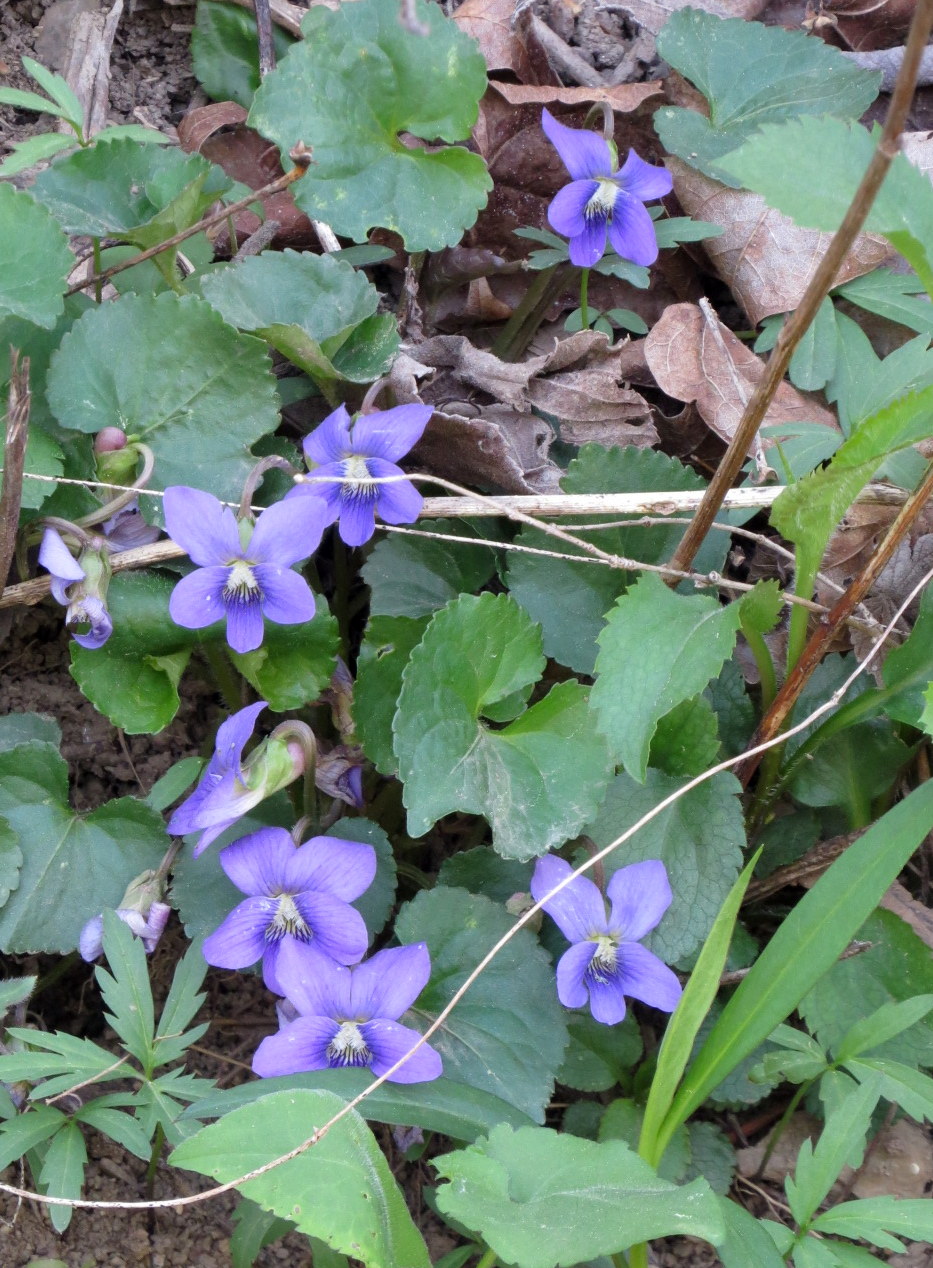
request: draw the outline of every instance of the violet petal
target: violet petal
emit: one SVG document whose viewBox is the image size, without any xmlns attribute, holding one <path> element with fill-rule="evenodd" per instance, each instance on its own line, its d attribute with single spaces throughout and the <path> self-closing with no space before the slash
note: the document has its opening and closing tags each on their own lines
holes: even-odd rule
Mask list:
<svg viewBox="0 0 933 1268">
<path fill-rule="evenodd" d="M 196 629 L 203 628 L 224 619 L 226 615 L 223 593 L 230 571 L 226 566 L 200 567 L 179 580 L 172 592 L 169 601 L 169 613 L 175 624 L 187 628 Z"/>
<path fill-rule="evenodd" d="M 377 495 L 375 488 L 363 490 L 353 490 L 344 494 L 338 526 L 339 535 L 346 544 L 352 547 L 361 546 L 371 538 L 375 530 L 375 510 Z"/>
<path fill-rule="evenodd" d="M 205 939 L 202 950 L 205 960 L 216 967 L 231 969 L 240 969 L 254 964 L 261 959 L 266 948 L 266 932 L 277 908 L 275 900 L 264 897 L 251 897 L 238 904 L 217 929 Z"/>
<path fill-rule="evenodd" d="M 286 625 L 308 622 L 314 618 L 316 611 L 316 603 L 313 593 L 304 578 L 290 568 L 264 563 L 253 566 L 253 572 L 262 593 L 261 615 L 271 622 Z"/>
<path fill-rule="evenodd" d="M 227 626 L 227 642 L 234 651 L 243 654 L 253 651 L 261 645 L 264 635 L 264 627 L 261 598 L 254 591 L 248 599 L 239 597 L 226 603 Z"/>
<path fill-rule="evenodd" d="M 412 523 L 417 520 L 423 505 L 424 498 L 411 481 L 406 479 L 376 486 L 376 509 L 381 519 L 390 524 Z M 400 468 L 379 458 L 371 458 L 367 464 L 373 476 L 379 478 L 391 475 L 398 476 L 403 474 Z"/>
<path fill-rule="evenodd" d="M 637 943 L 625 943 L 620 949 L 620 977 L 621 987 L 626 995 L 667 1012 L 672 1012 L 678 1004 L 682 994 L 681 984 L 671 969 L 649 950 Z"/>
<path fill-rule="evenodd" d="M 542 128 L 558 153 L 568 172 L 574 180 L 589 179 L 610 176 L 612 167 L 609 146 L 604 138 L 591 130 L 571 128 L 561 123 L 545 108 L 542 113 Z"/>
<path fill-rule="evenodd" d="M 433 413 L 432 406 L 412 403 L 359 416 L 353 426 L 351 435 L 353 452 L 369 457 L 374 457 L 394 462 L 405 456 L 419 441 Z"/>
<path fill-rule="evenodd" d="M 625 866 L 614 872 L 607 886 L 607 896 L 611 904 L 609 927 L 627 942 L 638 942 L 657 926 L 673 899 L 665 865 L 659 860 L 647 860 Z"/>
<path fill-rule="evenodd" d="M 330 895 L 316 891 L 305 891 L 294 896 L 294 902 L 302 918 L 309 928 L 319 950 L 339 963 L 347 965 L 357 962 L 365 953 L 368 943 L 368 933 L 362 916 L 350 905 Z"/>
<path fill-rule="evenodd" d="M 282 890 L 289 860 L 297 853 L 290 834 L 284 828 L 266 827 L 242 837 L 220 851 L 219 860 L 226 875 L 242 893 L 252 896 L 270 896 Z"/>
<path fill-rule="evenodd" d="M 258 517 L 251 537 L 244 553 L 251 561 L 286 567 L 312 555 L 319 545 L 326 523 L 326 510 L 319 500 L 286 498 L 266 508 Z"/>
<path fill-rule="evenodd" d="M 431 968 L 428 950 L 424 942 L 381 951 L 353 969 L 352 976 L 350 1016 L 396 1020 L 416 1001 L 429 980 Z"/>
<path fill-rule="evenodd" d="M 659 251 L 654 223 L 643 204 L 621 189 L 617 196 L 608 230 L 609 239 L 616 253 L 622 258 L 642 266 L 648 266 L 657 259 Z"/>
<path fill-rule="evenodd" d="M 555 922 L 569 941 L 575 943 L 583 942 L 593 934 L 606 932 L 607 926 L 604 900 L 597 886 L 583 875 L 571 882 L 555 896 L 544 902 L 544 909 Z M 540 902 L 557 885 L 574 871 L 568 862 L 554 855 L 546 855 L 537 861 L 531 884 L 531 892 L 536 902 Z"/>
<path fill-rule="evenodd" d="M 599 187 L 596 181 L 575 181 L 560 189 L 549 205 L 547 214 L 549 222 L 556 232 L 570 239 L 585 232 L 587 223 L 585 208 Z"/>
<path fill-rule="evenodd" d="M 346 902 L 354 901 L 369 887 L 375 876 L 377 864 L 375 850 L 369 844 L 332 837 L 319 836 L 310 839 L 291 853 L 283 874 L 284 888 L 293 893 L 314 890 L 325 892 Z"/>
<path fill-rule="evenodd" d="M 350 431 L 351 420 L 345 405 L 340 405 L 310 434 L 303 440 L 303 451 L 309 465 L 319 465 L 339 461 L 351 450 Z"/>
<path fill-rule="evenodd" d="M 616 178 L 626 191 L 641 202 L 663 197 L 672 192 L 673 184 L 671 175 L 665 168 L 649 164 L 630 149 L 624 164 L 616 174 Z"/>
<path fill-rule="evenodd" d="M 254 1072 L 261 1077 L 272 1077 L 328 1068 L 327 1049 L 339 1029 L 339 1025 L 328 1017 L 300 1017 L 275 1034 L 263 1039 L 254 1055 L 252 1066 Z"/>
<path fill-rule="evenodd" d="M 581 1008 L 587 1003 L 588 991 L 583 979 L 597 948 L 596 942 L 585 941 L 574 944 L 558 961 L 556 976 L 558 998 L 566 1008 Z"/>
<path fill-rule="evenodd" d="M 586 984 L 589 990 L 589 1002 L 592 1015 L 596 1021 L 606 1025 L 616 1025 L 624 1019 L 626 1012 L 625 992 L 622 974 L 618 970 L 604 981 L 591 975 L 587 979 Z"/>
<path fill-rule="evenodd" d="M 195 565 L 206 566 L 226 563 L 242 554 L 236 519 L 232 511 L 211 494 L 186 486 L 172 486 L 165 490 L 163 505 L 167 532 L 170 538 L 185 551 Z"/>
<path fill-rule="evenodd" d="M 418 1032 L 395 1021 L 380 1018 L 361 1024 L 360 1031 L 372 1053 L 370 1067 L 374 1075 L 380 1077 L 408 1053 L 421 1038 Z M 440 1055 L 428 1044 L 422 1044 L 390 1078 L 390 1082 L 411 1083 L 433 1080 L 442 1074 L 442 1063 Z"/>
</svg>

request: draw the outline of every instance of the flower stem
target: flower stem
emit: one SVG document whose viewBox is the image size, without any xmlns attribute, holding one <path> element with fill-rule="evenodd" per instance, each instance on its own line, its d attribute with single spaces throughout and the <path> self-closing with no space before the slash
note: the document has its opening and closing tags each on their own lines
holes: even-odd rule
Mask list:
<svg viewBox="0 0 933 1268">
<path fill-rule="evenodd" d="M 243 707 L 241 680 L 232 667 L 225 654 L 210 643 L 203 643 L 201 649 L 215 682 L 227 708 L 235 712 Z"/>
<path fill-rule="evenodd" d="M 487 1249 L 476 1264 L 476 1268 L 495 1268 L 498 1263 L 498 1257 L 494 1251 Z"/>
<path fill-rule="evenodd" d="M 580 300 L 581 330 L 589 330 L 588 285 L 590 271 L 589 267 L 581 269 L 580 290 Z"/>
</svg>

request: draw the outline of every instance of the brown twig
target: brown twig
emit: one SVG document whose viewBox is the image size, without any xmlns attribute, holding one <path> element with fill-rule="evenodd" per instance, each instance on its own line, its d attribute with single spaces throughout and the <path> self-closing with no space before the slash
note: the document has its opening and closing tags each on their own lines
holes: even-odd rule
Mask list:
<svg viewBox="0 0 933 1268">
<path fill-rule="evenodd" d="M 752 747 L 777 735 L 783 727 L 803 688 L 816 668 L 842 624 L 846 622 L 857 605 L 861 603 L 933 493 L 933 463 L 931 463 L 921 483 L 904 504 L 878 548 L 861 572 L 825 616 L 821 618 L 797 662 L 762 719 L 752 743 Z M 745 787 L 758 766 L 758 756 L 750 756 L 735 772 Z"/>
<path fill-rule="evenodd" d="M 906 122 L 922 53 L 933 25 L 933 0 L 919 0 L 913 17 L 902 64 L 878 146 L 840 226 L 818 266 L 795 313 L 784 323 L 763 375 L 749 401 L 734 436 L 709 485 L 695 517 L 670 561 L 674 568 L 688 570 L 718 511 L 723 499 L 736 478 L 757 435 L 768 408 L 788 368 L 794 350 L 815 317 L 866 218 L 890 165 L 899 150 L 898 138 Z"/>
<path fill-rule="evenodd" d="M 11 374 L 9 387 L 7 421 L 5 440 L 2 491 L 0 495 L 0 591 L 5 586 L 14 554 L 18 527 L 30 407 L 29 371 L 30 365 L 29 357 L 21 359 L 19 349 L 11 348 Z"/>
<path fill-rule="evenodd" d="M 272 16 L 270 6 L 270 0 L 253 0 L 257 25 L 258 43 L 258 58 L 260 79 L 264 79 L 269 72 L 275 69 L 276 59 L 272 30 Z"/>
<path fill-rule="evenodd" d="M 131 258 L 116 264 L 73 285 L 65 294 L 69 296 L 102 282 L 122 271 L 139 264 L 178 245 L 189 238 L 222 222 L 260 200 L 285 189 L 304 175 L 312 161 L 312 151 L 299 142 L 288 156 L 296 164 L 292 170 L 235 203 L 226 205 L 219 211 L 202 219 L 195 224 Z"/>
</svg>

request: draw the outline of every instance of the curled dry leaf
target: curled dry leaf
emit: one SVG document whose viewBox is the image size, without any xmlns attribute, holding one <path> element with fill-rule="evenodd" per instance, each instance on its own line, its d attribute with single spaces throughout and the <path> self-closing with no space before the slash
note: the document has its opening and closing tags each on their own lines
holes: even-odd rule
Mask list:
<svg viewBox="0 0 933 1268">
<path fill-rule="evenodd" d="M 714 266 L 755 326 L 768 316 L 796 309 L 833 235 L 795 226 L 791 220 L 769 207 L 759 195 L 723 186 L 676 158 L 665 160 L 674 180 L 674 190 L 687 215 L 723 226 L 723 235 L 706 240 L 703 245 Z M 893 251 L 882 238 L 860 234 L 836 279 L 837 286 L 893 260 Z"/>
<path fill-rule="evenodd" d="M 765 363 L 748 348 L 710 312 L 706 314 L 697 304 L 672 305 L 645 338 L 645 354 L 658 386 L 668 395 L 679 401 L 694 401 L 708 426 L 727 444 L 731 440 L 747 403 L 765 368 Z M 833 413 L 785 382 L 780 385 L 764 419 L 764 425 L 778 425 L 806 421 L 838 429 Z"/>
<path fill-rule="evenodd" d="M 244 123 L 248 113 L 235 102 L 222 102 L 196 108 L 188 113 L 177 126 L 182 149 L 198 153 L 219 166 L 231 177 L 254 189 L 260 188 L 282 175 L 277 148 Z M 277 248 L 317 246 L 318 240 L 309 220 L 296 206 L 288 189 L 263 199 L 265 221 L 276 221 L 279 227 L 273 242 Z M 236 214 L 235 224 L 238 240 L 243 241 L 259 228 L 261 221 L 254 212 L 247 210 Z"/>
<path fill-rule="evenodd" d="M 562 437 L 577 445 L 592 440 L 607 445 L 650 445 L 658 441 L 647 402 L 623 383 L 628 344 L 613 349 L 604 335 L 585 330 L 555 343 L 549 351 L 520 363 L 503 362 L 490 353 L 475 347 L 463 336 L 438 336 L 417 346 L 417 360 L 404 353 L 393 368 L 392 383 L 400 402 L 423 400 L 436 408 L 432 422 L 415 452 L 416 460 L 432 472 L 462 483 L 474 481 L 482 488 L 518 493 L 557 491 L 561 471 L 547 456 L 554 434 L 549 425 L 531 411 L 533 406 L 560 419 Z M 419 385 L 434 370 L 430 381 Z"/>
<path fill-rule="evenodd" d="M 464 0 L 453 16 L 454 22 L 477 41 L 490 72 L 506 71 L 514 74 L 521 83 L 549 83 L 554 78 L 547 55 L 541 47 L 532 29 L 530 9 L 526 8 L 516 14 L 515 0 Z"/>
<path fill-rule="evenodd" d="M 622 0 L 620 6 L 642 29 L 657 35 L 673 14 L 686 7 L 696 8 L 723 18 L 755 19 L 767 6 L 769 0 Z"/>
</svg>

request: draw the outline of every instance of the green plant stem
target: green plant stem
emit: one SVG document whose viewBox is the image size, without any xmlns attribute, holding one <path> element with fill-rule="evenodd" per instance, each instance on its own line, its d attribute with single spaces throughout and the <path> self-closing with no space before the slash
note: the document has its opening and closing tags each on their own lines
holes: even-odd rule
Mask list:
<svg viewBox="0 0 933 1268">
<path fill-rule="evenodd" d="M 495 1268 L 498 1263 L 498 1258 L 495 1252 L 488 1248 L 477 1262 L 475 1268 Z"/>
<path fill-rule="evenodd" d="M 539 272 L 493 345 L 492 350 L 495 355 L 504 361 L 517 361 L 527 348 L 549 306 L 565 286 L 568 266 L 563 264 L 557 264 Z"/>
<path fill-rule="evenodd" d="M 95 236 L 92 240 L 92 247 L 93 269 L 95 276 L 95 301 L 98 305 L 102 303 L 102 291 L 103 285 L 102 270 L 101 239 Z"/>
<path fill-rule="evenodd" d="M 771 1157 L 799 1104 L 816 1081 L 814 1078 L 799 1085 L 778 1122 L 772 1132 L 756 1174 L 758 1178 L 763 1174 Z"/>
<path fill-rule="evenodd" d="M 157 1123 L 153 1139 L 152 1148 L 145 1178 L 147 1200 L 152 1200 L 154 1196 L 154 1184 L 158 1163 L 165 1137 L 161 1123 Z"/>
<path fill-rule="evenodd" d="M 627 1262 L 628 1268 L 648 1268 L 648 1247 L 647 1243 L 640 1243 L 631 1247 L 628 1252 Z M 613 1260 L 615 1263 L 615 1258 L 613 1255 Z M 625 1264 L 624 1258 L 622 1263 Z"/>
<path fill-rule="evenodd" d="M 230 663 L 225 653 L 213 644 L 205 643 L 201 649 L 216 684 L 228 709 L 234 712 L 243 707 L 241 680 Z"/>
<path fill-rule="evenodd" d="M 350 637 L 349 625 L 350 621 L 349 604 L 350 573 L 348 548 L 336 532 L 333 536 L 334 564 L 334 578 L 335 586 L 333 602 L 333 610 L 338 622 L 341 651 L 341 655 L 345 661 L 349 661 Z"/>
<path fill-rule="evenodd" d="M 777 686 L 774 664 L 769 650 L 761 633 L 744 620 L 741 625 L 742 631 L 753 657 L 760 677 L 761 704 L 763 713 L 769 708 L 776 694 Z"/>
<path fill-rule="evenodd" d="M 589 267 L 581 269 L 580 288 L 580 298 L 581 330 L 589 330 L 588 285 L 590 271 Z"/>
</svg>

